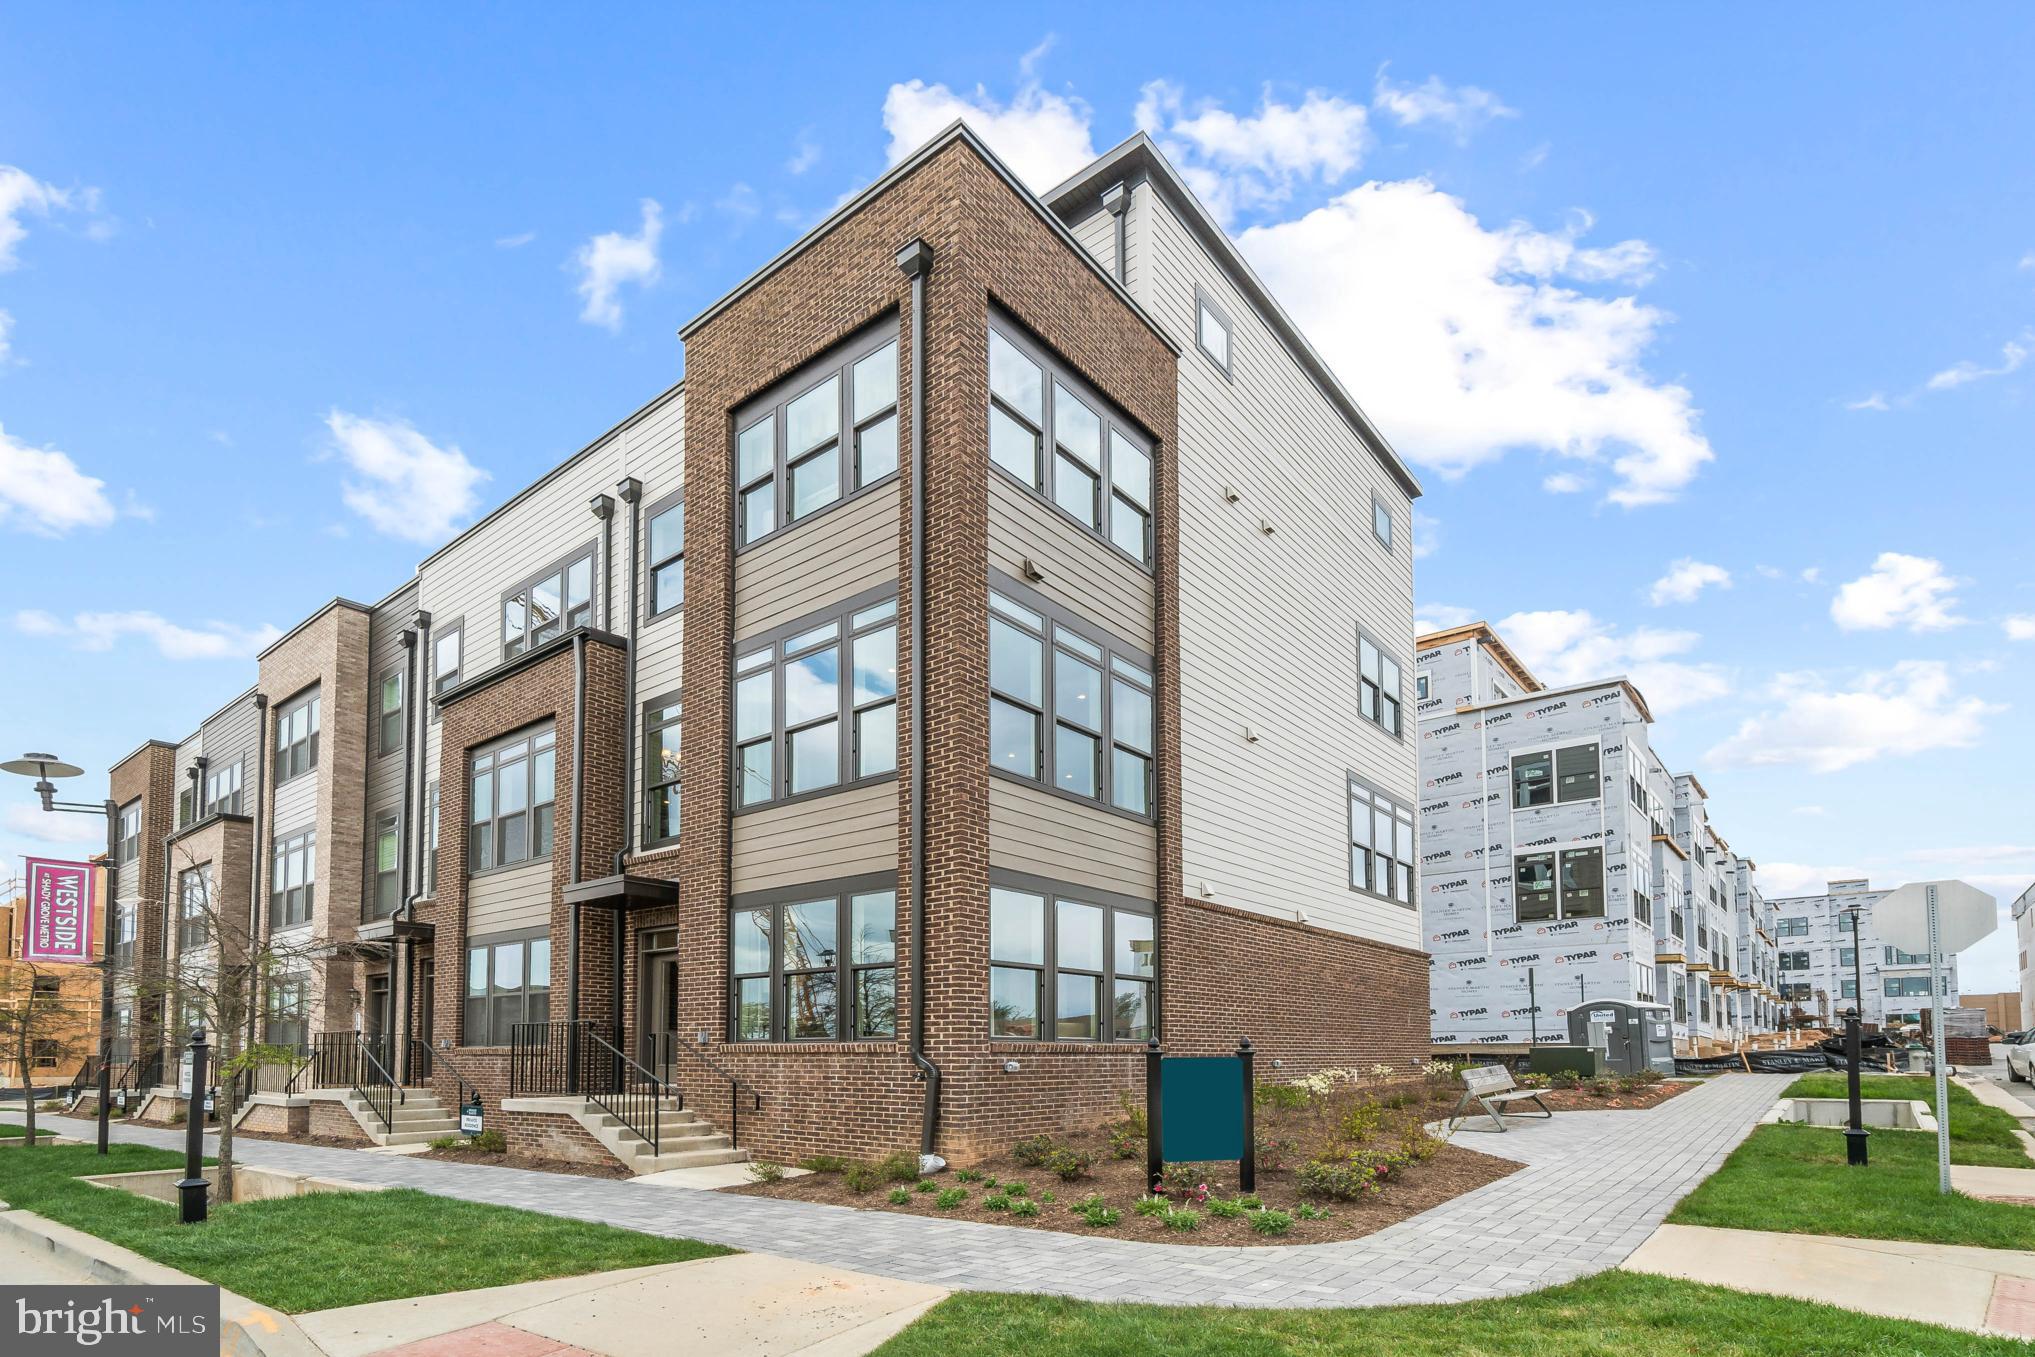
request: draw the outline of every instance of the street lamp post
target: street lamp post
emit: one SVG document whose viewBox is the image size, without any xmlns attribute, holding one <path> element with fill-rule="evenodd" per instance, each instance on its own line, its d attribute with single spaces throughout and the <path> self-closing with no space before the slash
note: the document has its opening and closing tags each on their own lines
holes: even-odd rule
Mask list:
<svg viewBox="0 0 2035 1357">
<path fill-rule="evenodd" d="M 1861 925 L 1862 910 L 1856 906 L 1843 912 L 1850 917 L 1854 959 L 1854 1002 L 1846 1018 L 1846 1050 L 1848 1073 L 1849 1124 L 1846 1130 L 1847 1165 L 1864 1166 L 1868 1164 L 1867 1133 L 1862 1121 L 1861 1084 L 1861 1051 L 1863 999 Z"/>
<path fill-rule="evenodd" d="M 84 769 L 61 761 L 51 754 L 30 752 L 18 759 L 0 763 L 0 771 L 35 778 L 35 789 L 46 813 L 99 814 L 105 819 L 107 840 L 106 869 L 110 881 L 118 850 L 118 804 L 111 799 L 98 803 L 56 801 L 56 788 L 51 779 L 81 776 Z M 112 922 L 109 901 L 101 901 L 102 975 L 100 1002 L 101 1040 L 99 1050 L 97 1151 L 101 1156 L 109 1153 L 112 1021 L 114 992 Z"/>
</svg>

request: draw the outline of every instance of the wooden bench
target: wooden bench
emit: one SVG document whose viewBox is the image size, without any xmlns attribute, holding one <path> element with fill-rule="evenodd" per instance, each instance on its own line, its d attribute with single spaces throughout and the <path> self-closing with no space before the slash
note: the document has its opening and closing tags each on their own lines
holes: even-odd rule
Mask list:
<svg viewBox="0 0 2035 1357">
<path fill-rule="evenodd" d="M 1473 1100 L 1501 1133 L 1507 1130 L 1501 1109 L 1510 1103 L 1530 1101 L 1539 1108 L 1539 1117 L 1551 1118 L 1554 1112 L 1545 1105 L 1540 1090 L 1520 1088 L 1508 1068 L 1498 1065 L 1469 1067 L 1462 1072 L 1465 1091 L 1449 1121 L 1450 1132 L 1467 1124 L 1468 1119 L 1462 1114 Z"/>
</svg>

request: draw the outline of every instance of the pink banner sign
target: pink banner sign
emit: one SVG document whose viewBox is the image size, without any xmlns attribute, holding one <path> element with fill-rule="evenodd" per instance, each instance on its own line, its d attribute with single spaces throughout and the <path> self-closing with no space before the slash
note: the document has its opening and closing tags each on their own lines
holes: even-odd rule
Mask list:
<svg viewBox="0 0 2035 1357">
<path fill-rule="evenodd" d="M 91 864 L 31 858 L 26 860 L 28 883 L 26 908 L 22 928 L 22 959 L 30 962 L 87 963 L 94 961 L 93 932 L 97 870 Z"/>
</svg>

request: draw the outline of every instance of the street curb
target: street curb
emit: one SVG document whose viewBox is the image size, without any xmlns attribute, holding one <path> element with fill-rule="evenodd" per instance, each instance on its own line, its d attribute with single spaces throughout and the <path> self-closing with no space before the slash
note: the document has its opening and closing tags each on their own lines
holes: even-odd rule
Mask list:
<svg viewBox="0 0 2035 1357">
<path fill-rule="evenodd" d="M 98 1237 L 20 1209 L 0 1210 L 0 1233 L 42 1249 L 64 1266 L 83 1271 L 96 1281 L 114 1285 L 211 1285 L 202 1279 L 181 1272 Z M 308 1337 L 290 1316 L 220 1288 L 220 1351 L 223 1357 L 328 1357 L 324 1350 Z"/>
</svg>

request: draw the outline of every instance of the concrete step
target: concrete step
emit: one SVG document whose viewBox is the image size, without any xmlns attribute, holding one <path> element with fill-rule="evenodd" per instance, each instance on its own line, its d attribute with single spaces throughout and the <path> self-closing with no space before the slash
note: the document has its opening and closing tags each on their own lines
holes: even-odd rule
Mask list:
<svg viewBox="0 0 2035 1357">
<path fill-rule="evenodd" d="M 639 1176 L 672 1169 L 747 1162 L 750 1158 L 749 1151 L 735 1148 L 722 1148 L 707 1150 L 668 1152 L 655 1156 L 645 1155 L 630 1163 L 629 1167 Z"/>
<path fill-rule="evenodd" d="M 375 1137 L 378 1144 L 389 1146 L 416 1144 L 425 1144 L 449 1135 L 457 1135 L 456 1122 L 445 1126 L 425 1129 L 406 1128 L 391 1132 L 383 1132 Z"/>
</svg>

